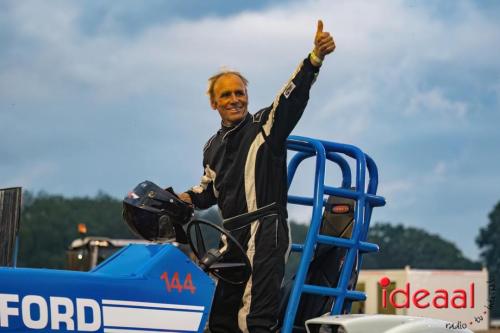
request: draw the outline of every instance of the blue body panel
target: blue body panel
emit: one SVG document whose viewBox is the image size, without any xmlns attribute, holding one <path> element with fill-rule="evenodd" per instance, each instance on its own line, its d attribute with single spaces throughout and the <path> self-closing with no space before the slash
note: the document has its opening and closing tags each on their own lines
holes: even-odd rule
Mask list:
<svg viewBox="0 0 500 333">
<path fill-rule="evenodd" d="M 27 332 L 35 327 L 44 331 L 64 332 L 71 331 L 113 332 L 142 329 L 143 330 L 201 332 L 207 320 L 213 296 L 215 284 L 206 274 L 175 246 L 165 245 L 129 245 L 90 272 L 63 271 L 46 269 L 0 268 L 0 332 Z M 165 318 L 156 322 L 153 318 Z M 171 289 L 167 289 L 167 279 Z"/>
</svg>

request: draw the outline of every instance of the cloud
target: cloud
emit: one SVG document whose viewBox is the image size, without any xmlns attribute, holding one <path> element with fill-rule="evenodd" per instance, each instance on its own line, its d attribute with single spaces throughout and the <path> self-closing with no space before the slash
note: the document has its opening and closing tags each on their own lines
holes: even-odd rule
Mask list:
<svg viewBox="0 0 500 333">
<path fill-rule="evenodd" d="M 446 175 L 446 174 L 449 169 L 448 164 L 444 161 L 438 161 L 438 162 L 435 166 L 433 172 L 436 176 L 441 176 Z"/>
<path fill-rule="evenodd" d="M 10 144 L 1 150 L 9 159 L 0 161 L 3 182 L 70 194 L 94 194 L 99 188 L 119 197 L 138 181 L 148 178 L 182 189 L 195 184 L 201 173 L 201 147 L 219 124 L 216 114 L 210 110 L 204 91 L 206 78 L 223 65 L 242 70 L 250 80 L 250 106 L 253 111 L 269 104 L 300 60 L 310 51 L 317 19 L 321 17 L 336 39 L 337 49 L 325 62 L 315 85 L 305 115 L 293 133 L 358 145 L 370 154 L 380 166 L 380 193 L 391 199 L 381 215 L 386 219 L 449 228 L 454 224 L 453 204 L 441 188 L 445 182 L 488 197 L 488 205 L 500 194 L 493 186 L 498 177 L 499 156 L 491 156 L 492 142 L 500 140 L 494 124 L 498 123 L 500 65 L 496 56 L 500 53 L 500 22 L 474 2 L 458 1 L 445 10 L 427 2 L 389 1 L 322 1 L 286 2 L 228 11 L 211 8 L 210 15 L 178 15 L 174 7 L 162 12 L 161 2 L 155 2 L 154 12 L 145 5 L 104 5 L 95 2 L 88 6 L 83 2 L 8 2 L 0 16 L 0 42 L 5 46 L 0 52 L 0 140 Z M 437 209 L 423 220 L 419 206 L 426 200 L 448 202 L 447 211 Z M 298 191 L 310 190 L 310 179 L 298 183 Z M 483 204 L 474 212 L 476 218 L 487 215 Z M 467 225 L 460 228 L 472 235 L 476 226 Z M 480 182 L 467 182 L 470 175 L 481 178 Z M 473 252 L 473 240 L 468 240 L 468 251 Z M 453 200 L 466 201 L 465 194 Z M 487 176 L 480 173 L 489 167 Z"/>
<path fill-rule="evenodd" d="M 405 112 L 410 115 L 420 112 L 428 112 L 426 113 L 436 112 L 446 117 L 447 120 L 452 120 L 456 119 L 460 120 L 464 118 L 469 110 L 466 104 L 462 102 L 447 99 L 439 89 L 433 89 L 430 91 L 419 93 L 412 97 L 409 103 L 409 107 Z"/>
<path fill-rule="evenodd" d="M 380 188 L 380 192 L 385 194 L 384 195 L 388 197 L 392 197 L 407 194 L 409 191 L 414 190 L 415 186 L 413 182 L 405 179 L 401 179 L 403 180 L 399 180 L 388 182 L 381 184 Z"/>
</svg>

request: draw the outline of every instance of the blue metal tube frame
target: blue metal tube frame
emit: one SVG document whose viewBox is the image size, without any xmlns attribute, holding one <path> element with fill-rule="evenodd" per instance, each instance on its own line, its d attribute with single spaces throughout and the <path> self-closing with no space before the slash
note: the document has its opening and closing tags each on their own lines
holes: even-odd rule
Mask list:
<svg viewBox="0 0 500 333">
<path fill-rule="evenodd" d="M 331 310 L 331 314 L 340 314 L 345 309 L 344 301 L 365 300 L 364 293 L 348 289 L 348 284 L 356 261 L 358 270 L 360 266 L 361 253 L 378 251 L 378 245 L 365 242 L 367 235 L 372 208 L 378 206 L 382 206 L 386 203 L 384 198 L 376 195 L 378 180 L 378 173 L 374 161 L 355 146 L 330 142 L 295 136 L 289 136 L 287 144 L 287 149 L 299 152 L 291 160 L 288 166 L 288 184 L 289 188 L 298 166 L 305 159 L 315 156 L 316 160 L 314 187 L 314 194 L 312 198 L 290 195 L 288 197 L 288 201 L 295 204 L 312 206 L 312 218 L 308 233 L 304 244 L 292 244 L 292 251 L 302 252 L 300 263 L 296 275 L 289 302 L 285 314 L 284 324 L 281 331 L 288 333 L 292 331 L 294 319 L 302 292 L 309 293 L 334 296 L 335 300 L 334 305 Z M 305 279 L 316 243 L 325 243 L 347 248 L 347 253 L 341 271 L 339 282 L 337 288 L 329 288 L 304 284 Z M 325 203 L 324 195 L 334 195 L 349 198 L 356 200 L 354 225 L 352 235 L 349 239 L 319 235 L 323 207 Z M 326 159 L 335 163 L 340 167 L 342 174 L 342 183 L 341 188 L 325 186 L 325 165 Z M 355 190 L 351 190 L 351 170 L 346 160 L 338 152 L 355 159 L 356 167 Z M 369 180 L 367 189 L 365 192 L 365 175 L 368 169 Z"/>
<path fill-rule="evenodd" d="M 334 144 L 323 142 L 327 149 L 331 146 L 334 149 L 344 150 L 349 156 L 353 155 L 356 160 L 356 187 L 355 189 L 358 195 L 355 208 L 354 217 L 354 225 L 351 238 L 354 242 L 354 246 L 350 247 L 344 260 L 343 266 L 341 270 L 339 282 L 337 287 L 342 291 L 335 299 L 334 305 L 331 312 L 338 314 L 342 313 L 345 298 L 347 293 L 348 285 L 352 273 L 352 269 L 359 251 L 359 240 L 361 232 L 361 228 L 363 221 L 365 202 L 365 196 L 364 192 L 365 184 L 365 176 L 366 162 L 364 153 L 359 149 L 353 146 L 338 147 Z"/>
<path fill-rule="evenodd" d="M 349 166 L 347 162 L 343 157 L 338 154 L 332 152 L 326 153 L 326 158 L 331 161 L 335 163 L 340 167 L 342 174 L 342 188 L 350 188 L 351 184 L 351 171 Z M 310 152 L 298 152 L 290 161 L 288 165 L 288 186 L 289 188 L 296 172 L 298 165 L 304 160 L 315 155 L 314 153 Z"/>
<path fill-rule="evenodd" d="M 314 156 L 314 153 L 310 152 L 298 152 L 290 161 L 288 165 L 288 188 L 289 188 L 293 179 L 298 166 L 302 161 L 312 156 Z"/>
<path fill-rule="evenodd" d="M 302 252 L 300 264 L 296 274 L 289 301 L 285 314 L 284 323 L 282 328 L 282 332 L 288 333 L 292 332 L 294 319 L 298 306 L 308 268 L 308 264 L 312 258 L 317 232 L 321 219 L 323 204 L 325 165 L 326 156 L 325 149 L 319 141 L 311 139 L 298 137 L 288 138 L 288 148 L 294 150 L 303 151 L 312 147 L 314 148 L 316 157 L 316 162 L 314 186 L 314 195 L 312 219 L 309 232 L 308 231 Z M 290 170 L 289 165 L 289 174 L 294 174 L 298 164 L 290 166 L 295 169 Z"/>
<path fill-rule="evenodd" d="M 328 152 L 326 156 L 328 160 L 329 160 L 335 163 L 340 167 L 342 174 L 342 188 L 350 188 L 351 186 L 351 179 L 352 177 L 350 168 L 346 160 L 340 155 L 333 152 Z"/>
<path fill-rule="evenodd" d="M 366 240 L 367 238 L 373 207 L 385 205 L 385 200 L 383 197 L 375 196 L 377 190 L 378 184 L 378 170 L 373 160 L 369 155 L 365 154 L 367 166 L 369 177 L 369 183 L 367 189 L 367 198 L 374 196 L 376 200 L 368 202 L 365 208 L 364 222 L 362 227 L 361 234 L 361 239 Z M 361 270 L 363 260 L 363 252 L 360 252 L 355 270 L 358 272 Z M 345 309 L 348 313 L 351 310 L 352 302 L 348 301 L 344 306 Z M 357 283 L 357 277 L 356 280 Z"/>
</svg>

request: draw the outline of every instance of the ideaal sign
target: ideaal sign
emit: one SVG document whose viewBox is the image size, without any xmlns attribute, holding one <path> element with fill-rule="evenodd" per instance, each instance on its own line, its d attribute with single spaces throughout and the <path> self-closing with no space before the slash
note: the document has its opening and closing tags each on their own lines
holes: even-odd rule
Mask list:
<svg viewBox="0 0 500 333">
<path fill-rule="evenodd" d="M 486 319 L 486 315 L 490 309 L 494 306 L 496 298 L 496 291 L 495 284 L 494 280 L 488 280 L 488 305 L 484 305 L 483 308 L 482 313 L 474 316 L 473 320 L 470 320 L 467 325 L 467 321 L 464 322 L 460 321 L 447 323 L 445 328 L 452 329 L 466 329 L 470 325 L 475 323 L 479 323 Z"/>
<path fill-rule="evenodd" d="M 397 288 L 388 294 L 387 287 L 391 284 L 391 280 L 387 277 L 382 277 L 379 281 L 379 283 L 382 288 L 382 306 L 387 309 L 387 301 L 395 308 L 409 308 L 411 304 L 420 309 L 431 307 L 438 309 L 453 307 L 457 309 L 462 308 L 474 308 L 475 285 L 474 283 L 470 283 L 467 289 L 455 289 L 451 291 L 441 288 L 434 290 L 429 290 L 425 288 L 421 288 L 416 290 L 411 289 L 410 283 L 406 283 L 404 288 Z M 403 300 L 400 304 L 396 300 L 396 295 L 401 295 Z"/>
<path fill-rule="evenodd" d="M 410 283 L 406 283 L 404 288 L 397 288 L 388 293 L 387 288 L 392 282 L 388 277 L 382 277 L 379 281 L 382 291 L 382 307 L 387 308 L 388 301 L 394 308 L 409 308 L 411 304 L 418 308 L 422 309 L 432 307 L 438 309 L 444 309 L 448 308 L 463 309 L 468 308 L 475 309 L 475 285 L 472 281 L 466 288 L 449 290 L 442 288 L 431 290 L 423 288 L 412 290 Z M 479 323 L 486 319 L 486 315 L 490 309 L 494 306 L 496 298 L 496 290 L 494 281 L 488 280 L 488 304 L 477 309 L 477 314 L 472 318 L 464 319 L 464 321 L 450 322 L 446 324 L 446 328 L 450 329 L 465 329 L 475 323 Z M 401 295 L 403 299 L 399 304 L 396 300 L 397 295 Z"/>
<path fill-rule="evenodd" d="M 488 280 L 488 305 L 484 305 L 483 308 L 482 313 L 475 315 L 473 320 L 469 321 L 469 325 L 472 325 L 474 323 L 479 323 L 483 321 L 486 317 L 486 315 L 490 309 L 494 306 L 496 297 L 496 291 L 495 284 L 494 280 Z M 468 327 L 467 322 L 457 321 L 459 322 L 448 323 L 445 328 L 454 329 L 464 329 Z"/>
</svg>

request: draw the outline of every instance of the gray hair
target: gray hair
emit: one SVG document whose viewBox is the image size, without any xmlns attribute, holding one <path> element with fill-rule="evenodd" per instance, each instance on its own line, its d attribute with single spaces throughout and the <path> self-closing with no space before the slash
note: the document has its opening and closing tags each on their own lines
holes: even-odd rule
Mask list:
<svg viewBox="0 0 500 333">
<path fill-rule="evenodd" d="M 213 101 L 214 97 L 214 87 L 217 80 L 221 77 L 225 75 L 229 75 L 230 74 L 238 76 L 243 82 L 245 87 L 246 88 L 248 84 L 248 80 L 239 72 L 234 70 L 228 69 L 224 69 L 224 68 L 212 76 L 208 79 L 208 87 L 206 93 L 209 97 L 211 102 Z"/>
</svg>

